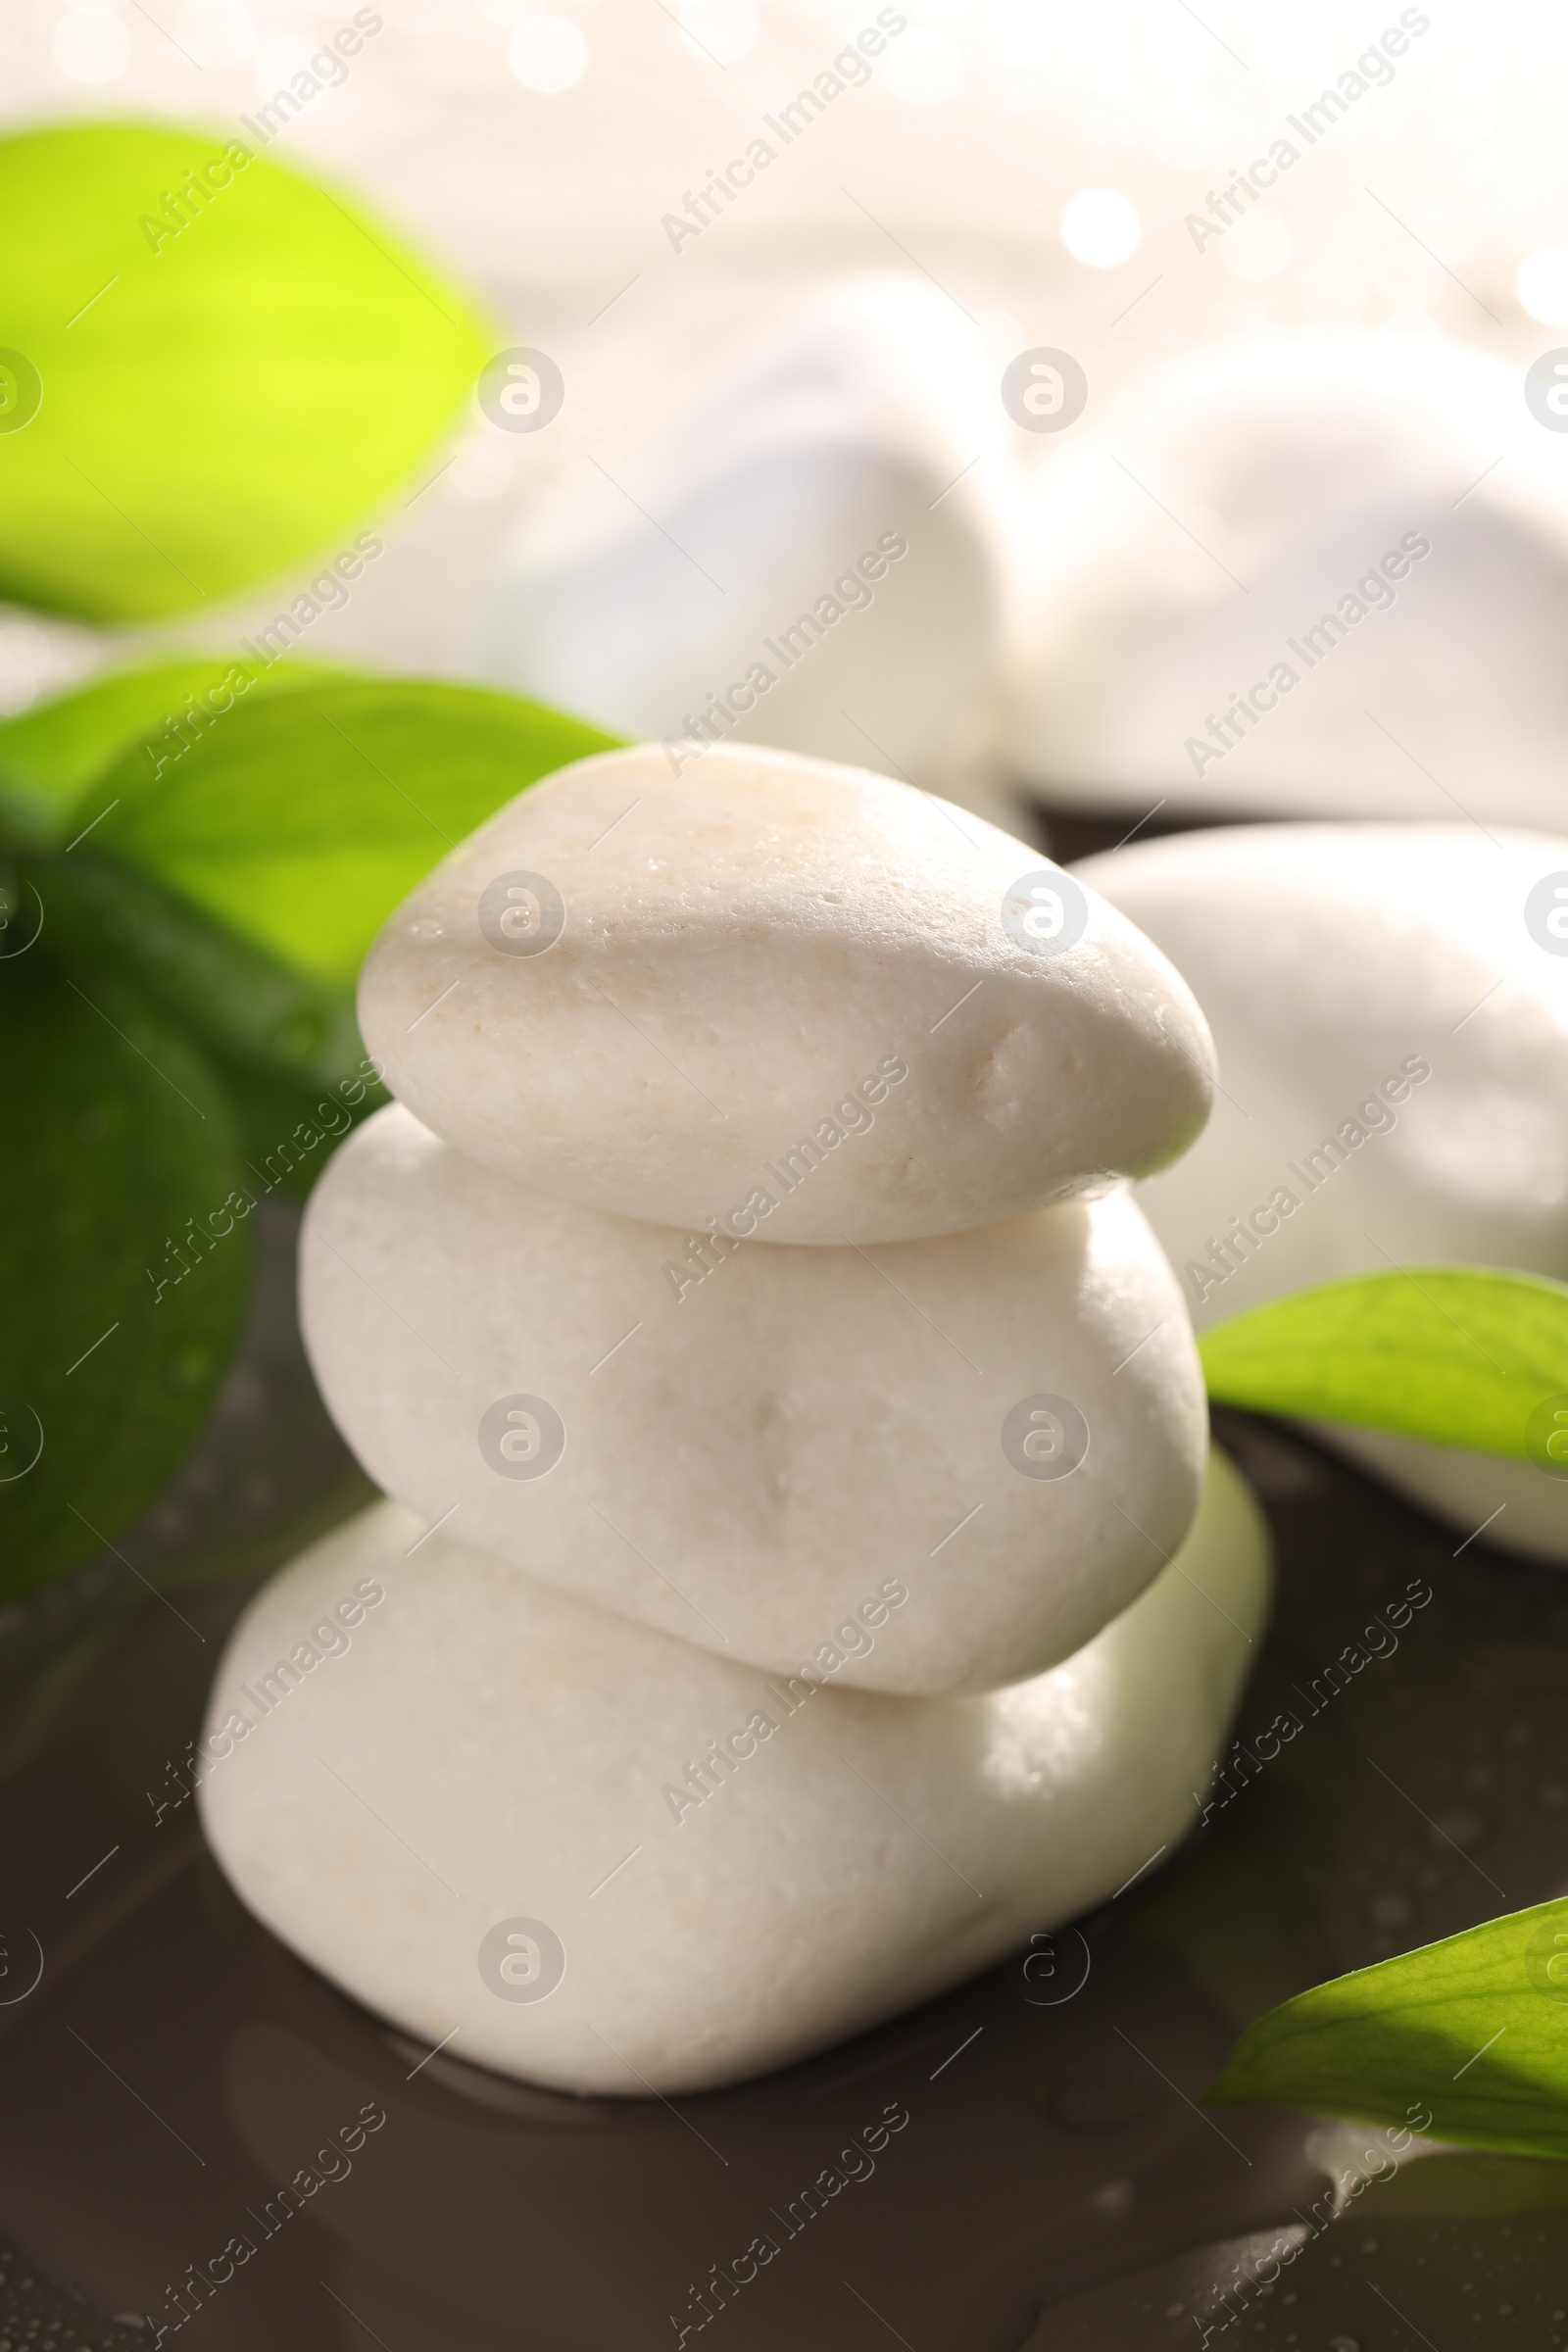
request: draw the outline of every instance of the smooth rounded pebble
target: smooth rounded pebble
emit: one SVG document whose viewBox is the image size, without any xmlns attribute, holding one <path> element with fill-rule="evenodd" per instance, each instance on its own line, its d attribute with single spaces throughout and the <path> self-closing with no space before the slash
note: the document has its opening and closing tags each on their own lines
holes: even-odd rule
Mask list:
<svg viewBox="0 0 1568 2352">
<path fill-rule="evenodd" d="M 679 1637 L 782 1672 L 857 1640 L 857 1620 L 891 1584 L 909 1596 L 892 1624 L 837 1669 L 846 1683 L 906 1692 L 989 1688 L 1038 1672 L 1075 1650 L 1142 1591 L 1183 1538 L 1198 1499 L 1207 1426 L 1192 1332 L 1169 1267 L 1125 1190 L 948 1239 L 861 1251 L 734 1246 L 568 1204 L 493 1175 L 445 1146 L 399 1105 L 359 1128 L 319 1180 L 307 1212 L 301 1269 L 302 1320 L 313 1367 L 336 1422 L 375 1481 L 431 1523 L 547 1582 Z"/>
<path fill-rule="evenodd" d="M 1079 870 L 1154 939 L 1193 984 L 1218 1044 L 1222 1079 L 1211 1125 L 1188 1158 L 1139 1190 L 1139 1198 L 1180 1275 L 1189 1309 L 1200 1326 L 1305 1285 L 1403 1263 L 1505 1265 L 1568 1281 L 1568 838 L 1449 826 L 1274 826 L 1205 830 L 1090 859 Z M 1568 1560 L 1568 1486 L 1533 1467 L 1367 1432 L 1334 1431 L 1334 1442 L 1468 1534 L 1493 1516 L 1488 1543 Z"/>
<path fill-rule="evenodd" d="M 1250 1494 L 1216 1454 L 1201 1514 L 1173 1568 L 1093 1643 L 1050 1674 L 984 1698 L 903 1699 L 803 1684 L 788 1691 L 744 1667 L 553 1592 L 382 1503 L 305 1553 L 269 1584 L 244 1615 L 220 1667 L 201 1753 L 200 1812 L 221 1866 L 252 1912 L 309 1962 L 427 2047 L 449 2039 L 466 2061 L 570 2090 L 636 2097 L 698 2090 L 781 2066 L 934 1994 L 1109 1895 L 1192 1829 L 1267 1605 L 1267 1539 Z"/>
<path fill-rule="evenodd" d="M 983 1225 L 1162 1164 L 1192 1142 L 1208 1110 L 1210 1041 L 1186 986 L 1128 923 L 1015 840 L 903 784 L 784 754 L 717 746 L 676 776 L 662 750 L 653 745 L 582 760 L 519 796 L 452 854 L 386 923 L 360 981 L 360 1024 L 394 1092 L 453 1146 L 505 1174 L 606 1211 L 784 1242 L 841 1246 L 911 1239 Z"/>
<path fill-rule="evenodd" d="M 1184 356 L 1139 381 L 1099 436 L 1073 440 L 1040 481 L 1031 519 L 1034 577 L 1009 690 L 1005 735 L 1015 769 L 1030 780 L 1141 813 L 1152 802 L 1211 811 L 1449 821 L 1457 802 L 1489 823 L 1562 824 L 1568 808 L 1568 679 L 1560 652 L 1568 621 L 1568 433 L 1544 400 L 1555 379 L 1434 334 L 1379 330 L 1240 338 Z"/>
<path fill-rule="evenodd" d="M 904 774 L 964 799 L 955 776 L 991 746 L 1010 578 L 999 454 L 1006 427 L 982 334 L 940 291 L 909 276 L 843 277 L 789 305 L 714 363 L 696 391 L 593 463 L 519 523 L 484 595 L 474 635 L 479 675 L 635 738 L 749 740 Z"/>
</svg>

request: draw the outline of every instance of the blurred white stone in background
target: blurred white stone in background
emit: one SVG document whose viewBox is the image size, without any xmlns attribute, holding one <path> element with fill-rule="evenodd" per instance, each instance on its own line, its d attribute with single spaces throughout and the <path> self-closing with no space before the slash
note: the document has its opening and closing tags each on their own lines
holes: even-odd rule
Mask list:
<svg viewBox="0 0 1568 2352">
<path fill-rule="evenodd" d="M 1568 408 L 1544 354 L 1531 372 L 1430 333 L 1294 333 L 1213 346 L 1141 377 L 1095 438 L 1074 437 L 1039 477 L 1030 521 L 1030 617 L 1013 661 L 1005 740 L 1015 766 L 1049 798 L 1250 813 L 1385 814 L 1438 821 L 1469 811 L 1511 822 L 1562 825 L 1568 808 Z"/>
<path fill-rule="evenodd" d="M 912 277 L 867 276 L 834 281 L 786 309 L 654 417 L 640 438 L 592 454 L 576 479 L 521 522 L 481 601 L 473 634 L 479 674 L 635 737 L 748 739 L 894 774 L 973 803 L 964 780 L 985 752 L 994 717 L 1010 576 L 1003 520 L 1011 475 L 996 371 L 980 332 L 948 296 Z M 743 713 L 721 701 L 758 665 L 771 675 Z"/>
<path fill-rule="evenodd" d="M 1193 1320 L 1202 1327 L 1296 1289 L 1359 1273 L 1441 1263 L 1511 1267 L 1568 1281 L 1568 839 L 1452 826 L 1291 825 L 1218 828 L 1129 847 L 1085 860 L 1074 870 L 1140 927 L 1184 974 L 1210 1024 L 1220 1060 L 1220 1088 L 1207 1129 L 1179 1162 L 1136 1188 L 1139 1200 L 1177 1269 Z M 1568 1485 L 1530 1465 L 1373 1433 L 1334 1429 L 1331 1441 L 1468 1536 L 1500 1508 L 1486 1541 L 1502 1548 L 1568 1562 Z"/>
</svg>

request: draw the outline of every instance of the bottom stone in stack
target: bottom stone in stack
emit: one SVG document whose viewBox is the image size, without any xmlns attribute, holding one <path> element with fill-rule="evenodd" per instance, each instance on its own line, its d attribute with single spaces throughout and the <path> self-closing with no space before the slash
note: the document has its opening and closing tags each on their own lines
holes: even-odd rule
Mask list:
<svg viewBox="0 0 1568 2352">
<path fill-rule="evenodd" d="M 708 2088 L 797 2060 L 944 1989 L 1028 1937 L 1100 1902 L 1189 1830 L 1245 1679 L 1270 1590 L 1267 1537 L 1248 1488 L 1216 1451 L 1198 1517 L 1175 1562 L 1090 1644 L 1045 1675 L 984 1695 L 918 1699 L 834 1688 L 832 1667 L 778 1678 L 564 1596 L 382 1502 L 310 1549 L 265 1587 L 238 1625 L 217 1679 L 205 1737 L 200 1802 L 209 1838 L 239 1894 L 270 1930 L 345 1989 L 413 2035 L 508 2074 L 584 2093 L 639 2095 Z M 814 1654 L 899 1641 L 905 1587 L 890 1579 Z"/>
</svg>

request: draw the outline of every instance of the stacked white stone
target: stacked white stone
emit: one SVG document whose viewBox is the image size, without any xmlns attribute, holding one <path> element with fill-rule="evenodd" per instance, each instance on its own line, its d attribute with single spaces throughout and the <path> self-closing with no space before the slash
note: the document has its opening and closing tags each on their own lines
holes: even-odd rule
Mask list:
<svg viewBox="0 0 1568 2352">
<path fill-rule="evenodd" d="M 1172 966 L 1108 904 L 982 820 L 904 785 L 787 754 L 714 746 L 676 772 L 657 746 L 594 758 L 531 789 L 456 851 L 390 921 L 365 966 L 361 1026 L 398 1100 L 346 1144 L 313 1196 L 302 1248 L 302 1317 L 322 1393 L 351 1445 L 390 1497 L 278 1575 L 240 1623 L 215 1687 L 201 1797 L 209 1835 L 241 1895 L 285 1941 L 410 2034 L 509 2073 L 577 2090 L 632 2094 L 706 2086 L 789 2061 L 935 1991 L 1114 1891 L 1190 1829 L 1266 1604 L 1266 1540 L 1243 1484 L 1207 1447 L 1202 1382 L 1181 1291 L 1126 1188 L 1187 1148 L 1207 1115 L 1213 1053 L 1200 1012 Z"/>
</svg>

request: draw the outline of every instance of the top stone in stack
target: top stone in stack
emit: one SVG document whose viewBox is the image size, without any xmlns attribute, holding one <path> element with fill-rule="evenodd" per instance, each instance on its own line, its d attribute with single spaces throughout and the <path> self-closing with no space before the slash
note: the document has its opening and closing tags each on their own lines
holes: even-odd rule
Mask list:
<svg viewBox="0 0 1568 2352">
<path fill-rule="evenodd" d="M 389 922 L 366 963 L 360 1024 L 393 1093 L 449 1145 L 486 1166 L 563 1199 L 624 1216 L 772 1242 L 845 1247 L 955 1234 L 1156 1171 L 1192 1144 L 1208 1113 L 1214 1058 L 1202 1013 L 1173 967 L 1106 903 L 968 811 L 870 773 L 751 748 L 714 746 L 676 761 L 658 746 L 606 754 L 567 768 L 511 803 L 443 862 Z M 897 1086 L 897 1113 L 870 1115 Z"/>
</svg>

